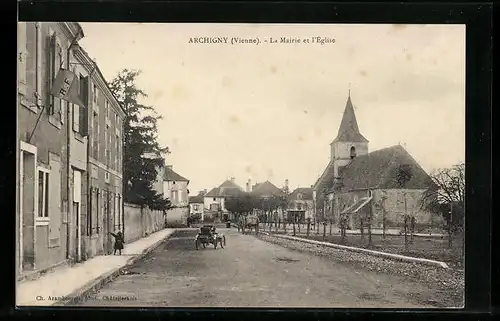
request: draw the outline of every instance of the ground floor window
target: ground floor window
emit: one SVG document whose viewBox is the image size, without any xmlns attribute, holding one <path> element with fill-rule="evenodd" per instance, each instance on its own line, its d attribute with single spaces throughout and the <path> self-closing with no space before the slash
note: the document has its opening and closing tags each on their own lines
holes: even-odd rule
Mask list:
<svg viewBox="0 0 500 321">
<path fill-rule="evenodd" d="M 48 209 L 49 205 L 49 173 L 43 170 L 39 170 L 38 173 L 38 218 L 49 218 L 49 213 Z"/>
</svg>

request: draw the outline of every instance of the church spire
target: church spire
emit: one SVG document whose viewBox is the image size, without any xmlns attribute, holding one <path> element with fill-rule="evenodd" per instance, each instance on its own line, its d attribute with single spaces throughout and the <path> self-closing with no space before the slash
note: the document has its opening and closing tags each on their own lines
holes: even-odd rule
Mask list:
<svg viewBox="0 0 500 321">
<path fill-rule="evenodd" d="M 340 142 L 338 141 L 347 142 L 368 142 L 368 140 L 360 133 L 355 115 L 353 106 L 350 95 L 350 85 L 349 88 L 349 94 L 337 136 L 333 142 Z"/>
</svg>

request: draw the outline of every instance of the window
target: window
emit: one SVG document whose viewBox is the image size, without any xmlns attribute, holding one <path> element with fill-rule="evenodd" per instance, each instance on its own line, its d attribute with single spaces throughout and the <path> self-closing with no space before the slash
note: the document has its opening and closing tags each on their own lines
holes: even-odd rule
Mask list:
<svg viewBox="0 0 500 321">
<path fill-rule="evenodd" d="M 216 198 L 213 198 L 213 201 L 216 201 Z"/>
<path fill-rule="evenodd" d="M 98 97 L 98 90 L 96 85 L 94 83 L 93 88 L 93 101 L 95 104 L 96 105 L 97 105 Z"/>
<path fill-rule="evenodd" d="M 175 191 L 171 191 L 171 197 L 173 202 L 176 203 L 177 203 L 178 199 L 178 192 L 176 189 Z"/>
<path fill-rule="evenodd" d="M 99 160 L 99 121 L 98 114 L 95 110 L 93 113 L 93 134 L 94 132 L 93 139 L 92 154 L 94 159 Z"/>
<path fill-rule="evenodd" d="M 110 177 L 109 172 L 105 172 L 105 182 L 108 183 L 110 182 Z"/>
<path fill-rule="evenodd" d="M 116 136 L 115 159 L 115 164 L 117 171 L 120 165 L 119 162 L 120 155 L 119 157 L 119 137 L 117 134 Z"/>
<path fill-rule="evenodd" d="M 62 64 L 62 48 L 58 43 L 56 34 L 50 29 L 49 44 L 49 88 L 52 88 L 54 80 L 57 76 L 59 69 Z M 56 110 L 60 112 L 61 101 L 50 94 L 50 89 L 48 95 L 48 110 L 49 115 L 56 115 Z"/>
<path fill-rule="evenodd" d="M 39 170 L 38 173 L 38 214 L 38 218 L 49 218 L 48 204 L 49 205 L 49 173 L 43 170 Z"/>
<path fill-rule="evenodd" d="M 350 150 L 350 158 L 352 159 L 356 157 L 356 150 L 354 146 L 352 146 Z"/>
</svg>

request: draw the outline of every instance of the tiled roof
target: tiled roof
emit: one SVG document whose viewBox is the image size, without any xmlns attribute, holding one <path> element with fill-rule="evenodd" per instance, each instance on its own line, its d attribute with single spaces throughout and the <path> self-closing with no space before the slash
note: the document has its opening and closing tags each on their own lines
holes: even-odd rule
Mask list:
<svg viewBox="0 0 500 321">
<path fill-rule="evenodd" d="M 293 199 L 298 199 L 298 194 L 301 194 L 303 200 L 313 200 L 313 188 L 300 188 L 300 187 L 296 189 L 290 194 L 290 198 Z"/>
<path fill-rule="evenodd" d="M 346 166 L 342 170 L 340 174 L 341 178 L 341 187 L 348 190 L 370 188 L 382 188 L 386 189 L 393 188 L 420 189 L 426 189 L 432 186 L 432 181 L 430 177 L 411 156 L 403 147 L 399 145 L 394 146 L 372 152 L 366 155 L 358 156 Z M 411 177 L 402 188 L 398 183 L 398 172 L 401 165 L 407 166 L 411 171 Z M 330 180 L 330 187 L 334 184 Z"/>
<path fill-rule="evenodd" d="M 165 167 L 164 180 L 167 181 L 185 181 L 189 182 L 189 180 L 180 175 L 174 171 L 173 170 L 173 169 L 169 167 Z"/>
<path fill-rule="evenodd" d="M 270 182 L 269 181 L 265 181 L 265 182 L 254 185 L 255 187 L 252 189 L 251 194 L 255 196 L 280 196 L 284 195 L 284 192 L 276 186 Z"/>
<path fill-rule="evenodd" d="M 198 196 L 193 196 L 189 197 L 189 203 L 204 203 L 204 199 L 203 195 L 196 195 Z"/>
<path fill-rule="evenodd" d="M 321 193 L 325 188 L 328 189 L 330 188 L 332 183 L 334 179 L 334 162 L 330 161 L 325 169 L 321 175 L 313 186 L 314 190 L 315 190 L 319 193 Z"/>
<path fill-rule="evenodd" d="M 335 143 L 340 141 L 345 142 L 368 142 L 368 140 L 360 133 L 350 96 L 349 95 L 346 105 L 341 122 L 339 129 L 338 134 L 334 141 Z"/>
<path fill-rule="evenodd" d="M 243 192 L 243 189 L 235 183 L 229 180 L 224 181 L 219 187 L 214 188 L 208 192 L 205 196 L 206 197 L 221 197 L 234 196 L 241 192 Z"/>
</svg>

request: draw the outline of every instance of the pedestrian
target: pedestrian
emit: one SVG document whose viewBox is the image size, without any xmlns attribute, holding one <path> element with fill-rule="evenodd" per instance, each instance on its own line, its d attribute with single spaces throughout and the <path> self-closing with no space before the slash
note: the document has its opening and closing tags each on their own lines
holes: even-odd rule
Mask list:
<svg viewBox="0 0 500 321">
<path fill-rule="evenodd" d="M 117 250 L 119 251 L 119 255 L 121 255 L 121 252 L 124 247 L 124 242 L 125 244 L 121 231 L 119 231 L 115 234 L 116 233 L 109 233 L 115 238 L 114 249 L 114 255 L 116 255 Z"/>
</svg>

